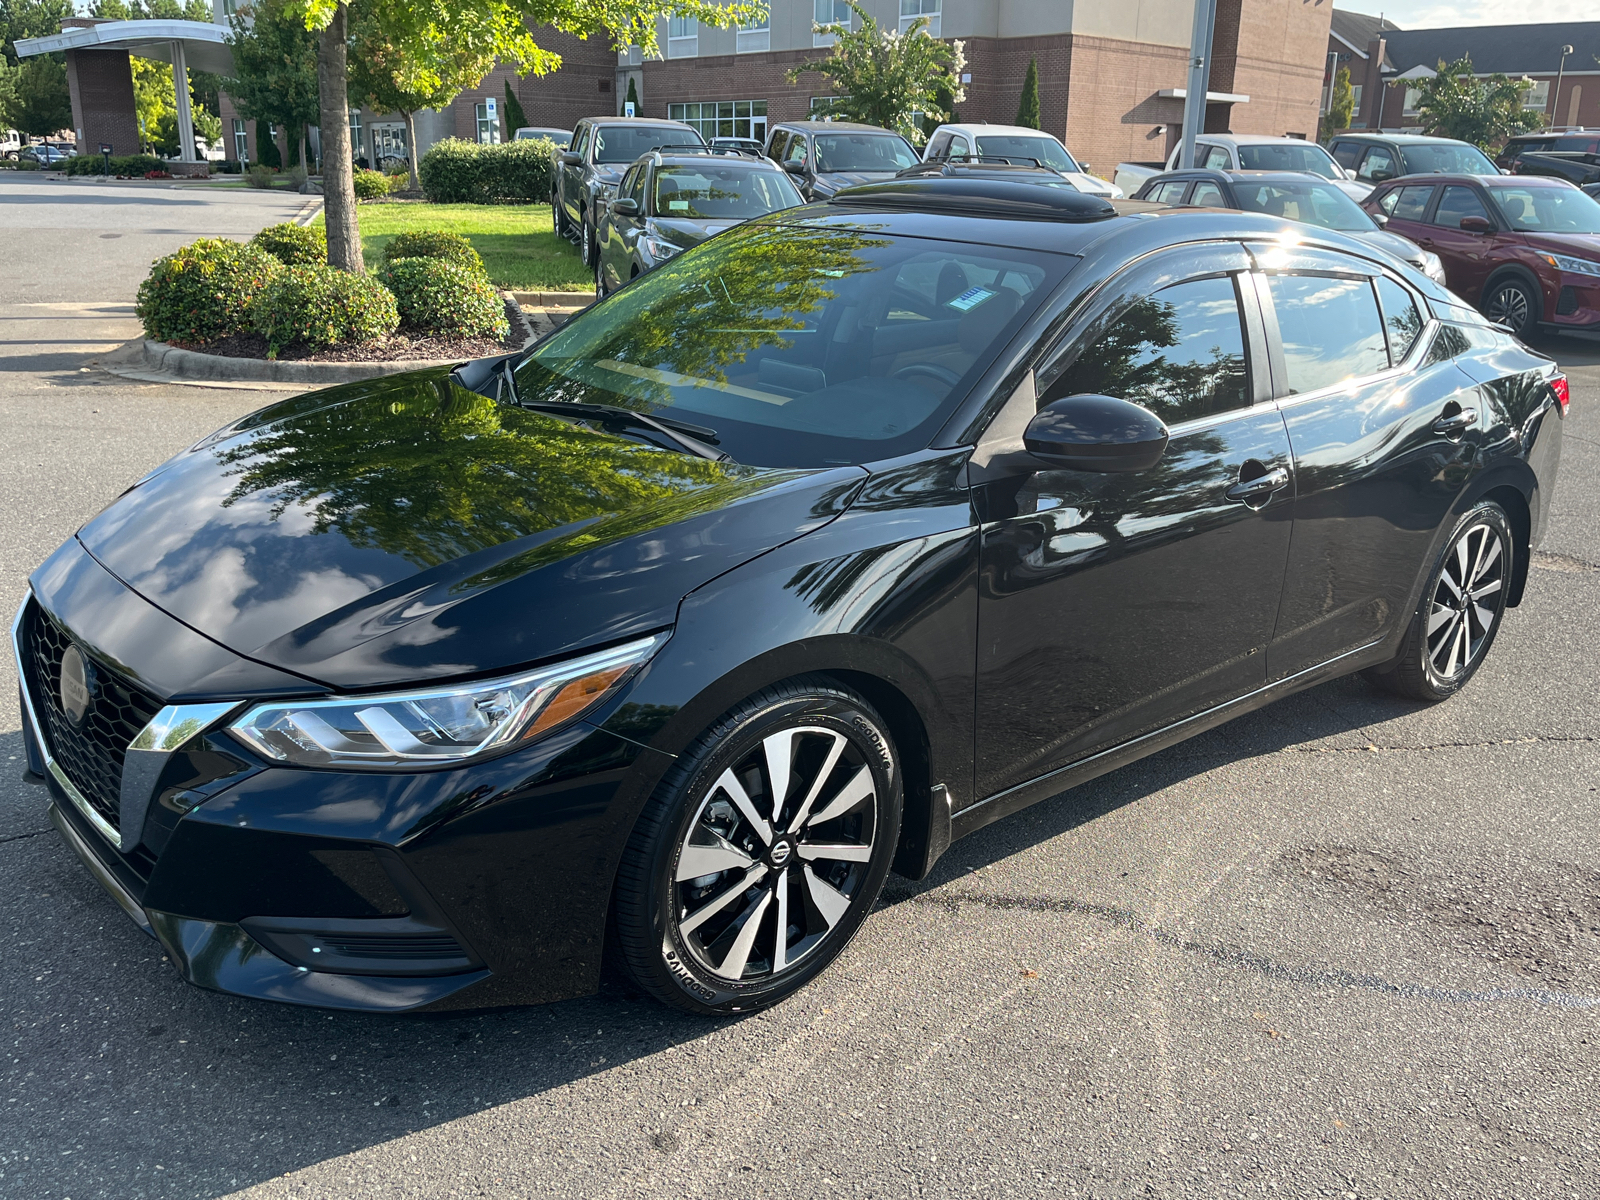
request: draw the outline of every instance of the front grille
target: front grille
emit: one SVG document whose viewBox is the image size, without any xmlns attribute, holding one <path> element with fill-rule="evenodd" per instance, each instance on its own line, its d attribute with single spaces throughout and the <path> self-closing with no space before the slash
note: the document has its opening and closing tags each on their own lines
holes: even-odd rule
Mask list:
<svg viewBox="0 0 1600 1200">
<path fill-rule="evenodd" d="M 1569 285 L 1564 285 L 1559 291 L 1556 311 L 1557 315 L 1570 315 L 1578 310 L 1578 299 L 1575 289 Z"/>
<path fill-rule="evenodd" d="M 30 677 L 28 685 L 49 754 L 101 818 L 113 828 L 120 827 L 120 785 L 128 745 L 161 708 L 161 701 L 132 685 L 85 652 L 84 658 L 93 671 L 89 705 L 80 727 L 70 722 L 61 706 L 59 679 L 61 660 L 73 639 L 35 600 L 24 620 L 24 653 L 27 658 Z"/>
<path fill-rule="evenodd" d="M 365 936 L 346 934 L 328 934 L 323 939 L 329 950 L 341 955 L 354 958 L 427 959 L 464 957 L 464 952 L 454 938 L 447 933 L 431 934 Z"/>
</svg>

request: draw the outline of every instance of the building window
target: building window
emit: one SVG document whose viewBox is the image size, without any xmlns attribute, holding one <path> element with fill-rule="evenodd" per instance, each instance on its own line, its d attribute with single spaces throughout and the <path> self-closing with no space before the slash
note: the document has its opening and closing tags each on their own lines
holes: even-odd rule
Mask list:
<svg viewBox="0 0 1600 1200">
<path fill-rule="evenodd" d="M 1405 90 L 1403 105 L 1403 116 L 1415 115 L 1420 97 L 1420 89 L 1408 86 Z"/>
<path fill-rule="evenodd" d="M 846 0 L 814 0 L 814 25 L 822 28 L 813 30 L 813 47 L 834 45 L 836 39 L 833 28 L 837 27 L 842 30 L 849 30 L 853 13 Z"/>
<path fill-rule="evenodd" d="M 819 96 L 810 98 L 808 109 L 808 118 L 815 120 L 833 120 L 834 109 L 837 102 L 845 98 L 834 96 Z"/>
<path fill-rule="evenodd" d="M 669 58 L 696 57 L 698 52 L 698 20 L 690 17 L 673 16 L 668 18 L 668 29 L 667 52 Z"/>
<path fill-rule="evenodd" d="M 373 125 L 372 130 L 375 167 L 382 169 L 386 163 L 404 163 L 408 160 L 405 126 L 397 125 Z"/>
<path fill-rule="evenodd" d="M 350 136 L 353 158 L 364 158 L 366 153 L 363 135 L 363 129 L 360 109 L 351 106 L 349 110 L 349 120 Z"/>
<path fill-rule="evenodd" d="M 234 118 L 231 123 L 236 160 L 242 163 L 248 161 L 249 157 L 247 128 L 245 120 L 241 118 Z"/>
<path fill-rule="evenodd" d="M 1547 80 L 1535 81 L 1528 92 L 1524 94 L 1523 105 L 1524 110 L 1532 110 L 1543 111 L 1547 108 L 1549 100 L 1551 81 Z"/>
<path fill-rule="evenodd" d="M 477 141 L 481 144 L 498 144 L 501 140 L 499 115 L 498 111 L 491 113 L 487 102 L 477 104 L 475 108 Z"/>
<path fill-rule="evenodd" d="M 762 18 L 759 22 L 739 26 L 736 38 L 736 53 L 764 52 L 770 50 L 770 16 Z"/>
<path fill-rule="evenodd" d="M 767 101 L 763 100 L 674 103 L 668 105 L 669 119 L 686 123 L 696 129 L 706 141 L 720 137 L 751 138 L 765 143 L 767 134 Z"/>
<path fill-rule="evenodd" d="M 1361 113 L 1361 108 L 1363 85 L 1352 85 L 1351 91 L 1352 93 L 1352 120 Z"/>
<path fill-rule="evenodd" d="M 221 10 L 224 17 L 233 17 L 236 13 L 236 4 L 235 0 L 222 0 Z"/>
<path fill-rule="evenodd" d="M 927 17 L 927 24 L 925 30 L 930 37 L 937 38 L 941 37 L 941 14 L 942 0 L 900 0 L 900 9 L 899 30 L 903 35 L 919 17 Z"/>
</svg>

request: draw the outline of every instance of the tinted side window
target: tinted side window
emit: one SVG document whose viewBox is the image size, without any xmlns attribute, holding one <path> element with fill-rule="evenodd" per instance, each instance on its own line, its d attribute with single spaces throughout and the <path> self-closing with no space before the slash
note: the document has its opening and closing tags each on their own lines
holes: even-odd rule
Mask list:
<svg viewBox="0 0 1600 1200">
<path fill-rule="evenodd" d="M 1232 277 L 1220 277 L 1177 284 L 1135 301 L 1049 386 L 1040 403 L 1080 393 L 1112 395 L 1145 406 L 1169 425 L 1247 406 L 1250 402 L 1243 328 Z"/>
<path fill-rule="evenodd" d="M 1387 178 L 1400 173 L 1396 169 L 1393 156 L 1386 147 L 1371 147 L 1363 159 L 1357 173 L 1359 178 L 1370 179 L 1377 173 L 1384 173 Z"/>
<path fill-rule="evenodd" d="M 1198 161 L 1199 156 L 1197 152 L 1197 166 L 1202 166 L 1208 169 L 1226 170 L 1232 167 L 1230 154 L 1224 147 L 1212 146 L 1206 155 L 1203 163 Z"/>
<path fill-rule="evenodd" d="M 786 161 L 805 162 L 807 155 L 807 141 L 803 134 L 796 133 L 793 137 L 786 156 Z"/>
<path fill-rule="evenodd" d="M 1183 181 L 1174 181 L 1158 185 L 1150 194 L 1147 199 L 1157 203 L 1168 204 L 1176 204 L 1180 202 L 1187 183 Z"/>
<path fill-rule="evenodd" d="M 1396 365 L 1406 358 L 1422 330 L 1423 320 L 1409 292 L 1397 282 L 1387 277 L 1380 277 L 1376 283 L 1389 344 L 1391 360 Z"/>
<path fill-rule="evenodd" d="M 1467 187 L 1451 186 L 1444 189 L 1435 213 L 1433 224 L 1459 229 L 1461 220 L 1468 217 L 1489 218 L 1487 210 L 1475 191 Z"/>
<path fill-rule="evenodd" d="M 1390 193 L 1389 197 L 1385 197 L 1385 206 L 1390 205 L 1390 197 L 1395 197 L 1391 207 L 1385 208 L 1393 218 L 1421 222 L 1434 189 L 1430 186 L 1409 186 Z"/>
<path fill-rule="evenodd" d="M 790 135 L 788 130 L 780 129 L 773 133 L 767 152 L 768 156 L 777 161 L 782 160 L 786 145 Z"/>
<path fill-rule="evenodd" d="M 1213 183 L 1202 182 L 1197 184 L 1188 203 L 1197 206 L 1228 207 L 1219 187 Z"/>
<path fill-rule="evenodd" d="M 1335 142 L 1330 153 L 1341 166 L 1353 169 L 1357 160 L 1360 156 L 1362 149 L 1361 143 L 1351 142 Z"/>
<path fill-rule="evenodd" d="M 580 128 L 575 136 L 571 149 L 582 157 L 587 154 L 589 136 L 591 127 L 585 125 Z"/>
<path fill-rule="evenodd" d="M 941 132 L 935 136 L 929 144 L 925 156 L 930 160 L 947 154 L 952 140 L 951 134 L 947 132 Z"/>
<path fill-rule="evenodd" d="M 1429 365 L 1457 357 L 1471 349 L 1471 341 L 1462 329 L 1452 324 L 1442 324 L 1439 329 L 1428 351 L 1423 365 Z"/>
<path fill-rule="evenodd" d="M 623 193 L 640 204 L 641 215 L 643 215 L 648 173 L 646 169 L 642 167 L 634 168 L 634 174 L 630 184 L 629 180 L 624 180 Z"/>
<path fill-rule="evenodd" d="M 1389 361 L 1382 323 L 1372 287 L 1366 280 L 1304 275 L 1275 275 L 1268 278 L 1283 347 L 1290 394 L 1310 392 L 1387 369 Z"/>
</svg>

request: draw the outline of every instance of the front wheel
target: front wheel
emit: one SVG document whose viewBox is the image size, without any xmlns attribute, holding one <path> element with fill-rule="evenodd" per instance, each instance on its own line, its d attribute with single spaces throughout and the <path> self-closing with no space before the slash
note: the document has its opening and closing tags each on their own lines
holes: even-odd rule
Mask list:
<svg viewBox="0 0 1600 1200">
<path fill-rule="evenodd" d="M 582 262 L 587 266 L 593 266 L 596 260 L 594 235 L 591 227 L 586 217 L 581 220 L 580 241 L 580 251 Z"/>
<path fill-rule="evenodd" d="M 596 299 L 603 299 L 607 294 L 604 269 L 603 256 L 596 255 L 594 272 L 595 276 L 595 289 Z"/>
<path fill-rule="evenodd" d="M 1422 701 L 1440 701 L 1460 690 L 1477 670 L 1488 653 L 1503 618 L 1514 562 L 1514 544 L 1506 514 L 1497 504 L 1485 500 L 1468 511 L 1456 525 L 1430 577 L 1396 660 L 1367 674 L 1370 680 L 1390 691 Z"/>
<path fill-rule="evenodd" d="M 1519 277 L 1506 277 L 1492 283 L 1485 293 L 1484 313 L 1490 320 L 1506 326 L 1517 336 L 1525 340 L 1534 333 L 1542 311 L 1542 304 L 1534 288 Z"/>
<path fill-rule="evenodd" d="M 847 945 L 880 894 L 898 840 L 902 802 L 900 770 L 885 725 L 864 700 L 824 680 L 805 679 L 767 689 L 737 706 L 701 736 L 663 781 L 637 824 L 620 863 L 614 908 L 618 946 L 627 969 L 641 987 L 667 1003 L 708 1016 L 755 1011 L 784 999 L 820 973 Z"/>
</svg>

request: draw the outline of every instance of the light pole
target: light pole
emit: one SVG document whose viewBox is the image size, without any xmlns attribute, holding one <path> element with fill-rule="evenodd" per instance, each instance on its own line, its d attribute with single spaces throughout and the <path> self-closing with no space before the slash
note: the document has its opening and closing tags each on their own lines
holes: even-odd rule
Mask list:
<svg viewBox="0 0 1600 1200">
<path fill-rule="evenodd" d="M 1206 115 L 1206 96 L 1209 74 L 1216 7 L 1216 0 L 1195 0 L 1195 5 L 1179 167 L 1187 170 L 1194 166 L 1194 152 L 1196 136 L 1202 130 Z"/>
<path fill-rule="evenodd" d="M 1565 58 L 1574 52 L 1574 47 L 1570 45 L 1562 45 L 1561 56 L 1552 99 L 1551 126 L 1555 125 L 1554 117 L 1559 114 L 1560 88 L 1564 71 Z"/>
</svg>

